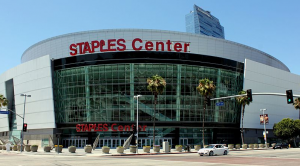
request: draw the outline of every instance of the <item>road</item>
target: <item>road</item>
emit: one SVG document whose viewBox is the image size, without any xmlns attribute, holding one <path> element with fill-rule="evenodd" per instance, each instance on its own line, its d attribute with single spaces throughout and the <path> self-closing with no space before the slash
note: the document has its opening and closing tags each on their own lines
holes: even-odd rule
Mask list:
<svg viewBox="0 0 300 166">
<path fill-rule="evenodd" d="M 180 166 L 184 165 L 188 166 L 211 165 L 221 165 L 225 166 L 240 165 L 263 165 L 272 166 L 276 165 L 293 166 L 300 165 L 300 148 L 294 148 L 296 149 L 268 150 L 257 150 L 235 151 L 231 151 L 228 155 L 224 156 L 203 156 L 201 157 L 196 153 L 169 154 L 147 155 L 114 156 L 109 155 L 103 156 L 91 156 L 61 155 L 34 155 L 11 153 L 0 153 L 0 166 L 62 166 L 89 165 L 107 165 L 130 166 L 139 166 L 143 165 L 148 166 L 156 165 L 163 166 Z"/>
</svg>

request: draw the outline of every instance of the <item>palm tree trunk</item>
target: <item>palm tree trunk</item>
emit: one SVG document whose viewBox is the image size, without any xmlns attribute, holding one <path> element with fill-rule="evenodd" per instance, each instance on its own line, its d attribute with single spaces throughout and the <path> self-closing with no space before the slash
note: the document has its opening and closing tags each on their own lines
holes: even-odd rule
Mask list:
<svg viewBox="0 0 300 166">
<path fill-rule="evenodd" d="M 244 133 L 243 127 L 243 123 L 244 113 L 245 106 L 243 104 L 242 117 L 242 128 L 241 132 L 242 146 L 244 143 L 244 137 L 243 133 Z"/>
<path fill-rule="evenodd" d="M 204 101 L 204 110 L 203 114 L 202 118 L 203 116 L 202 121 L 202 135 L 203 149 L 205 144 L 204 140 L 205 142 L 204 135 L 204 126 L 205 114 L 206 104 Z"/>
<path fill-rule="evenodd" d="M 153 147 L 154 149 L 155 141 L 155 122 L 156 108 L 157 98 L 157 94 L 155 94 L 154 97 L 155 97 L 154 106 L 153 122 Z"/>
</svg>

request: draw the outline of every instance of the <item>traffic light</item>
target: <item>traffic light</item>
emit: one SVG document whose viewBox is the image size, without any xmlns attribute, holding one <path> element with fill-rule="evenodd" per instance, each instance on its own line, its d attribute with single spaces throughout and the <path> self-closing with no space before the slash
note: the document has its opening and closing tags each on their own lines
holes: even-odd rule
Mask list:
<svg viewBox="0 0 300 166">
<path fill-rule="evenodd" d="M 248 101 L 250 101 L 251 103 L 252 99 L 252 91 L 253 90 L 249 89 L 247 91 L 247 97 Z"/>
<path fill-rule="evenodd" d="M 27 132 L 27 123 L 24 123 L 23 126 L 23 132 Z"/>
<path fill-rule="evenodd" d="M 211 104 L 210 97 L 208 95 L 205 99 L 205 103 L 207 106 L 211 106 Z"/>
<path fill-rule="evenodd" d="M 293 95 L 292 90 L 286 90 L 287 102 L 287 104 L 289 104 L 293 103 Z"/>
</svg>

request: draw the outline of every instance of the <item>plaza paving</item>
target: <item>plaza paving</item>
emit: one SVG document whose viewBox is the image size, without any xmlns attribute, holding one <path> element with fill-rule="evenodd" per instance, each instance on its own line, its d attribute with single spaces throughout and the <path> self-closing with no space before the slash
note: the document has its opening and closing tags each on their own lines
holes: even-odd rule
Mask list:
<svg viewBox="0 0 300 166">
<path fill-rule="evenodd" d="M 14 165 L 17 166 L 48 166 L 52 165 L 61 166 L 86 165 L 122 165 L 127 166 L 148 165 L 146 166 L 155 165 L 166 165 L 171 166 L 187 165 L 191 166 L 206 165 L 268 165 L 282 165 L 289 166 L 300 165 L 300 148 L 282 149 L 275 150 L 271 149 L 253 150 L 242 150 L 230 151 L 229 155 L 213 156 L 204 156 L 200 157 L 192 148 L 192 153 L 181 152 L 183 153 L 176 152 L 173 148 L 168 154 L 162 152 L 160 153 L 144 153 L 142 149 L 140 149 L 140 155 L 135 155 L 126 150 L 124 154 L 121 155 L 116 152 L 116 149 L 111 149 L 109 154 L 103 154 L 101 149 L 97 149 L 90 154 L 86 154 L 83 149 L 77 149 L 76 153 L 69 153 L 65 147 L 62 153 L 58 154 L 53 151 L 49 153 L 46 153 L 40 150 L 36 153 L 30 152 L 12 152 L 0 151 L 0 166 Z"/>
</svg>

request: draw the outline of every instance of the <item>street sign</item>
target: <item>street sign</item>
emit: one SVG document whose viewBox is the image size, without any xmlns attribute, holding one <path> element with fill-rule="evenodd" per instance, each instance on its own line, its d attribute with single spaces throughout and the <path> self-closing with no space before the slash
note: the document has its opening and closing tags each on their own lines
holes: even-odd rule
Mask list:
<svg viewBox="0 0 300 166">
<path fill-rule="evenodd" d="M 219 102 L 215 104 L 217 105 L 215 106 L 223 106 L 224 104 L 224 102 Z"/>
<path fill-rule="evenodd" d="M 9 111 L 0 111 L 0 114 L 9 114 Z"/>
</svg>

